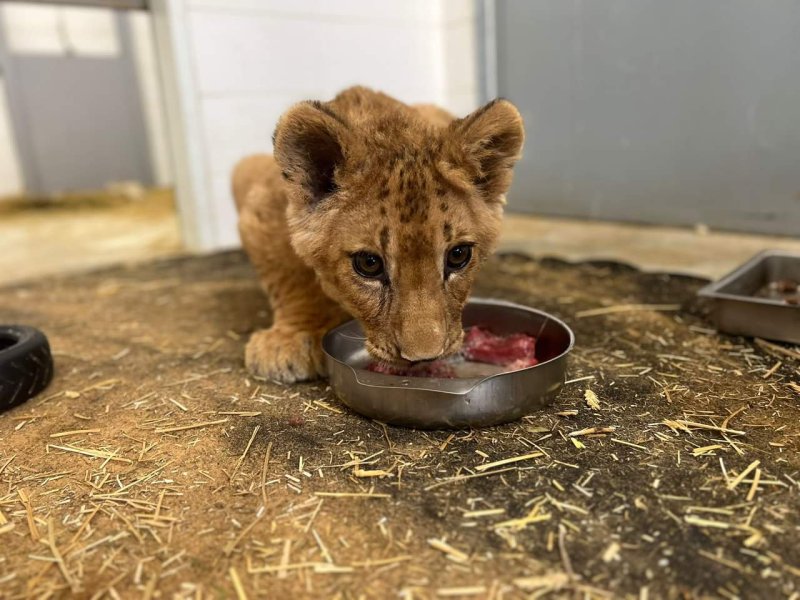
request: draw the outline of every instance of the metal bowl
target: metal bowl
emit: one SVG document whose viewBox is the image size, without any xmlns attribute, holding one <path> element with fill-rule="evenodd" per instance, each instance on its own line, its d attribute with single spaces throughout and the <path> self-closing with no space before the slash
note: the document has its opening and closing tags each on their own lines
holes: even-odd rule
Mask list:
<svg viewBox="0 0 800 600">
<path fill-rule="evenodd" d="M 767 250 L 757 255 L 718 281 L 710 284 L 698 291 L 698 295 L 712 301 L 712 314 L 718 330 L 726 333 L 758 337 L 800 344 L 800 307 L 778 299 L 757 297 L 758 290 L 771 282 L 786 279 L 800 282 L 800 254 L 775 250 Z"/>
<path fill-rule="evenodd" d="M 463 323 L 465 327 L 481 325 L 500 335 L 522 332 L 536 336 L 538 365 L 524 369 L 482 377 L 453 379 L 404 377 L 373 372 L 366 369 L 371 359 L 365 349 L 363 333 L 357 321 L 350 321 L 328 332 L 323 340 L 330 385 L 339 399 L 356 412 L 385 423 L 427 429 L 481 427 L 513 421 L 553 402 L 564 384 L 568 355 L 574 344 L 574 334 L 566 324 L 549 314 L 509 302 L 484 299 L 471 299 L 463 311 Z"/>
</svg>

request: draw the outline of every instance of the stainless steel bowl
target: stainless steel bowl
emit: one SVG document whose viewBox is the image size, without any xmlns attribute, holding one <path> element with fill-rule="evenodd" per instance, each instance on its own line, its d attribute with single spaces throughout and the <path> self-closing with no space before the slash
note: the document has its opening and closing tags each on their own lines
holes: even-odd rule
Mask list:
<svg viewBox="0 0 800 600">
<path fill-rule="evenodd" d="M 339 399 L 356 412 L 385 423 L 427 429 L 477 427 L 493 425 L 512 421 L 552 403 L 564 384 L 568 355 L 574 344 L 574 334 L 566 324 L 547 313 L 508 302 L 484 299 L 471 299 L 463 310 L 464 327 L 479 325 L 487 327 L 497 334 L 526 333 L 536 336 L 538 364 L 525 369 L 483 377 L 454 379 L 403 377 L 366 371 L 370 358 L 364 347 L 364 335 L 357 321 L 350 321 L 328 332 L 322 341 L 331 387 Z"/>
<path fill-rule="evenodd" d="M 712 315 L 718 330 L 726 333 L 758 337 L 800 344 L 800 307 L 777 299 L 757 297 L 757 291 L 768 283 L 784 279 L 800 282 L 800 254 L 774 250 L 767 250 L 757 255 L 718 281 L 710 284 L 698 291 L 698 295 L 710 299 L 713 303 Z"/>
</svg>

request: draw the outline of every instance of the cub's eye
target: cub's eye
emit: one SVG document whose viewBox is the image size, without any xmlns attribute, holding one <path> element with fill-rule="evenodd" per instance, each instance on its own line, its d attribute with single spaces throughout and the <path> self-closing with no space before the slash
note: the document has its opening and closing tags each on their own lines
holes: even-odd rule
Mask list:
<svg viewBox="0 0 800 600">
<path fill-rule="evenodd" d="M 352 260 L 353 267 L 356 273 L 365 278 L 376 278 L 381 277 L 384 273 L 384 265 L 380 256 L 365 252 L 359 252 L 353 255 Z"/>
<path fill-rule="evenodd" d="M 469 244 L 464 244 L 453 247 L 446 253 L 446 271 L 451 272 L 463 269 L 470 261 L 472 254 L 472 246 Z"/>
</svg>

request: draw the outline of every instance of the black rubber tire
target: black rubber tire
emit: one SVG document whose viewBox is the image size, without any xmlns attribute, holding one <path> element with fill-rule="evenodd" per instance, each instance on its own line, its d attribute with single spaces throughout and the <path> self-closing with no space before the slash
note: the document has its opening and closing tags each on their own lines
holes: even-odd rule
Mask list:
<svg viewBox="0 0 800 600">
<path fill-rule="evenodd" d="M 53 361 L 48 341 L 43 333 L 33 327 L 12 325 L 0 325 L 0 412 L 6 411 L 34 397 L 46 388 L 53 376 Z"/>
</svg>

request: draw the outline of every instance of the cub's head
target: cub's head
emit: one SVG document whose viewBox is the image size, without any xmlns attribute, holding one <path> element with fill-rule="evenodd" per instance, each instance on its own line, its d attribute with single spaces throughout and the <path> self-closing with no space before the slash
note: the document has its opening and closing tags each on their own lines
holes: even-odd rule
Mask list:
<svg viewBox="0 0 800 600">
<path fill-rule="evenodd" d="M 498 238 L 504 200 L 524 139 L 523 122 L 517 109 L 508 101 L 495 100 L 465 118 L 438 127 L 405 105 L 378 115 L 346 116 L 328 104 L 309 102 L 296 105 L 282 117 L 275 134 L 275 155 L 289 186 L 289 227 L 293 247 L 303 261 L 315 270 L 324 291 L 361 322 L 367 337 L 367 350 L 377 359 L 394 364 L 429 360 L 458 351 L 462 340 L 461 313 L 480 265 L 492 251 Z"/>
</svg>

